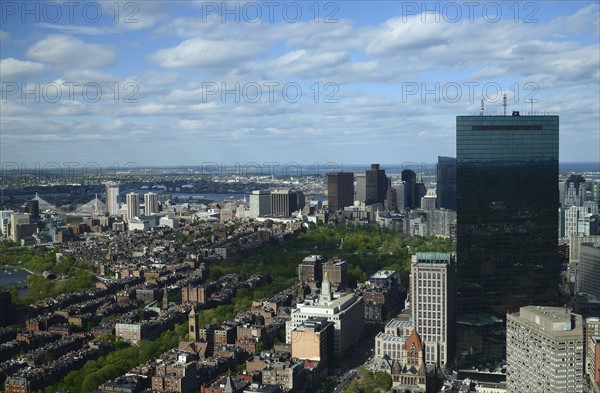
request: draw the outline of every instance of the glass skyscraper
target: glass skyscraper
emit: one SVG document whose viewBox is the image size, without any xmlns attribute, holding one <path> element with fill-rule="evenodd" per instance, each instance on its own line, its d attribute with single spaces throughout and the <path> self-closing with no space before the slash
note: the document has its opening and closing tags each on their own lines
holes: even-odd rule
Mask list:
<svg viewBox="0 0 600 393">
<path fill-rule="evenodd" d="M 505 358 L 505 320 L 507 312 L 517 312 L 519 307 L 532 304 L 550 306 L 558 303 L 559 268 L 557 262 L 558 198 L 559 116 L 520 116 L 516 113 L 512 116 L 457 116 L 457 359 L 459 367 L 491 363 Z"/>
</svg>

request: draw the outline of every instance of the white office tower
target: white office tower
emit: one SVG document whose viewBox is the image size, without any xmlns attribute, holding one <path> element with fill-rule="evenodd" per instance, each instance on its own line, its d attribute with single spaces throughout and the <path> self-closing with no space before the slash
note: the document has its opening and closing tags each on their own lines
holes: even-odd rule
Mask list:
<svg viewBox="0 0 600 393">
<path fill-rule="evenodd" d="M 431 252 L 420 252 L 412 256 L 411 275 L 410 285 L 411 289 L 411 311 L 413 323 L 425 346 L 425 360 L 427 364 L 434 364 L 444 367 L 453 355 L 455 315 L 454 309 L 455 297 L 455 255 L 451 253 Z"/>
<path fill-rule="evenodd" d="M 149 192 L 144 195 L 144 207 L 145 215 L 149 216 L 152 215 L 159 213 L 159 209 L 158 196 L 156 193 Z"/>
<path fill-rule="evenodd" d="M 127 221 L 131 221 L 134 217 L 138 217 L 140 214 L 140 203 L 139 194 L 134 192 L 126 194 L 127 216 Z"/>
<path fill-rule="evenodd" d="M 108 212 L 110 216 L 114 216 L 118 214 L 119 207 L 119 203 L 118 199 L 119 195 L 119 183 L 110 182 L 106 184 L 106 204 Z"/>
<path fill-rule="evenodd" d="M 557 393 L 577 393 L 584 392 L 584 339 L 582 317 L 565 308 L 557 307 L 526 306 L 520 308 L 519 312 L 512 314 L 507 314 L 507 391 L 514 393 L 529 393 L 534 392 Z"/>
</svg>

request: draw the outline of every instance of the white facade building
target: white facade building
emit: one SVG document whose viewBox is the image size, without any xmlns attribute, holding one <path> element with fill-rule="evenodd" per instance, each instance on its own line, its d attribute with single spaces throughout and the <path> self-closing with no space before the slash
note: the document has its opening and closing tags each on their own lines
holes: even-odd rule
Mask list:
<svg viewBox="0 0 600 393">
<path fill-rule="evenodd" d="M 290 320 L 286 322 L 286 342 L 291 344 L 291 335 L 293 330 L 299 326 L 310 317 L 324 317 L 334 324 L 334 351 L 336 355 L 342 355 L 345 349 L 358 341 L 362 334 L 364 327 L 364 305 L 363 298 L 352 293 L 344 294 L 337 294 L 333 295 L 331 292 L 331 285 L 325 274 L 322 285 L 322 292 L 321 296 L 317 301 L 311 300 L 305 300 L 305 302 L 297 304 L 296 308 L 292 312 Z"/>
<path fill-rule="evenodd" d="M 455 277 L 455 256 L 451 253 L 429 252 L 421 252 L 412 256 L 411 275 L 411 309 L 413 322 L 425 346 L 425 361 L 429 364 L 446 365 L 453 353 L 455 315 L 454 317 Z"/>
</svg>

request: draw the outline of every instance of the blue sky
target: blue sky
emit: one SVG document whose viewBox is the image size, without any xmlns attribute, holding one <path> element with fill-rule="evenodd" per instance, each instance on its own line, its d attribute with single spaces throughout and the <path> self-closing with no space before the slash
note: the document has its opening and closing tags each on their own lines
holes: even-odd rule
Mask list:
<svg viewBox="0 0 600 393">
<path fill-rule="evenodd" d="M 534 111 L 560 115 L 560 161 L 600 161 L 600 8 L 597 1 L 483 2 L 340 1 L 336 2 L 294 1 L 251 2 L 247 1 L 211 1 L 3 2 L 0 17 L 0 71 L 2 95 L 0 114 L 0 153 L 3 166 L 72 162 L 108 164 L 134 162 L 138 165 L 200 165 L 204 162 L 233 162 L 368 163 L 434 162 L 438 155 L 455 156 L 455 116 L 478 113 L 483 99 L 485 114 L 502 114 L 502 93 L 507 95 L 508 111 L 530 112 L 532 98 Z"/>
</svg>

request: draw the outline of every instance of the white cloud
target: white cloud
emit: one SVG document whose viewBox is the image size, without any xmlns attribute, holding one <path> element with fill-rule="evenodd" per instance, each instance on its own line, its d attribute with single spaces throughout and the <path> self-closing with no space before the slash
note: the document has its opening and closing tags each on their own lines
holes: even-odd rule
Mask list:
<svg viewBox="0 0 600 393">
<path fill-rule="evenodd" d="M 26 79 L 40 75 L 43 73 L 45 68 L 43 64 L 29 61 L 24 61 L 12 58 L 9 58 L 0 60 L 0 78 L 5 82 L 19 82 Z"/>
<path fill-rule="evenodd" d="M 66 35 L 51 35 L 36 43 L 27 50 L 27 56 L 35 60 L 67 68 L 97 68 L 114 65 L 117 61 L 116 51 L 107 45 L 87 43 L 79 39 Z"/>
<path fill-rule="evenodd" d="M 208 68 L 232 68 L 239 64 L 239 62 L 253 58 L 258 55 L 264 53 L 266 49 L 259 39 L 255 40 L 239 41 L 230 40 L 226 41 L 209 40 L 202 38 L 193 38 L 182 42 L 175 47 L 160 50 L 150 56 L 152 60 L 167 68 L 179 68 L 197 70 Z"/>
</svg>

